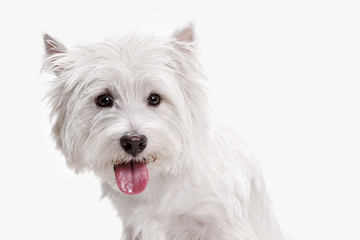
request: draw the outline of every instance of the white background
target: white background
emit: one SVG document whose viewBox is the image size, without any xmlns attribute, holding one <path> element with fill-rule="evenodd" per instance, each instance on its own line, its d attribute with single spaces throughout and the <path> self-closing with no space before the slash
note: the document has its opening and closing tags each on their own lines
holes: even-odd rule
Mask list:
<svg viewBox="0 0 360 240">
<path fill-rule="evenodd" d="M 0 141 L 0 239 L 120 239 L 121 223 L 107 199 L 100 201 L 101 195 L 98 180 L 90 174 L 76 175 L 66 168 L 64 159 L 55 149 L 49 135 L 48 112 L 42 99 L 45 93 L 47 78 L 40 74 L 43 52 L 42 33 L 46 32 L 58 38 L 67 46 L 92 41 L 99 41 L 105 36 L 117 33 L 121 34 L 137 28 L 156 29 L 160 35 L 169 36 L 174 29 L 191 20 L 195 21 L 201 48 L 200 57 L 210 84 L 210 98 L 214 111 L 219 119 L 236 130 L 252 148 L 263 167 L 264 175 L 280 221 L 287 233 L 295 240 L 343 239 L 350 240 L 360 240 L 360 83 L 360 9 L 358 1 L 307 0 L 297 1 L 219 1 L 215 4 L 208 1 L 69 1 L 1 1 L 0 6 L 0 104 L 1 108 Z"/>
</svg>

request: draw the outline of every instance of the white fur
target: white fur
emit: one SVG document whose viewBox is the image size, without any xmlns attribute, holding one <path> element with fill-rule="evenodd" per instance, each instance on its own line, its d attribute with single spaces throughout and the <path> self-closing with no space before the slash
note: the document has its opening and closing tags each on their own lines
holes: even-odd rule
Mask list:
<svg viewBox="0 0 360 240">
<path fill-rule="evenodd" d="M 164 39 L 147 35 L 133 34 L 126 37 L 109 39 L 101 43 L 90 44 L 69 50 L 48 35 L 44 36 L 47 56 L 43 67 L 57 76 L 51 83 L 48 99 L 52 110 L 53 124 L 52 133 L 58 147 L 66 158 L 68 166 L 76 172 L 92 171 L 101 179 L 104 196 L 109 197 L 116 208 L 124 223 L 124 240 L 178 240 L 182 239 L 247 240 L 279 240 L 283 238 L 272 212 L 258 164 L 244 144 L 230 131 L 216 124 L 209 118 L 205 86 L 206 82 L 196 56 L 196 44 L 193 39 L 193 26 L 189 25 L 175 32 L 172 38 Z M 125 153 L 120 146 L 119 139 L 128 132 L 138 132 L 147 136 L 148 144 L 138 158 L 147 158 L 150 177 L 150 181 L 144 192 L 138 195 L 128 196 L 119 191 L 115 181 L 114 164 L 120 161 L 128 161 L 132 158 Z M 100 108 L 95 105 L 95 98 L 105 92 L 110 92 L 115 100 L 112 108 Z M 147 97 L 153 93 L 159 94 L 162 100 L 159 106 L 153 107 L 146 104 Z"/>
</svg>

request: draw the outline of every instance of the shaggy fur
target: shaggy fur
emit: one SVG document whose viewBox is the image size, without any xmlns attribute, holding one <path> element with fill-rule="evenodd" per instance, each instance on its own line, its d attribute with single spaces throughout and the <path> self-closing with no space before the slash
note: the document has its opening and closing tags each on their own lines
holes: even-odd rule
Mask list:
<svg viewBox="0 0 360 240">
<path fill-rule="evenodd" d="M 103 42 L 84 45 L 68 50 L 58 41 L 46 34 L 44 36 L 46 55 L 44 66 L 46 70 L 55 74 L 56 78 L 52 81 L 48 95 L 52 119 L 52 135 L 55 139 L 57 147 L 65 156 L 68 166 L 76 172 L 93 171 L 101 181 L 104 195 L 110 198 L 122 219 L 124 224 L 123 240 L 256 240 L 282 240 L 283 238 L 272 212 L 266 192 L 259 165 L 239 138 L 227 129 L 214 123 L 207 112 L 208 104 L 205 87 L 206 81 L 196 56 L 196 45 L 194 38 L 193 26 L 191 24 L 175 32 L 169 40 L 148 35 L 134 34 L 123 37 L 108 39 Z M 133 161 L 146 161 L 150 179 L 145 191 L 137 195 L 127 195 L 122 193 L 117 186 L 114 171 L 114 165 Z M 119 139 L 129 132 L 141 133 L 147 137 L 148 141 L 145 149 L 136 157 L 130 155 L 120 146 Z M 106 93 L 110 94 L 114 102 L 112 107 L 102 108 L 96 105 L 97 96 Z M 155 93 L 161 96 L 161 103 L 157 106 L 149 106 L 146 102 L 149 96 Z"/>
</svg>

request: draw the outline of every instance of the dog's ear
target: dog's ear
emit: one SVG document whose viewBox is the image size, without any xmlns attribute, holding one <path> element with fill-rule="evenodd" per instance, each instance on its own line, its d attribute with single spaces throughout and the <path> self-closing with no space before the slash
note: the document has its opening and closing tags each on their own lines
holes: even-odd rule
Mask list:
<svg viewBox="0 0 360 240">
<path fill-rule="evenodd" d="M 194 32 L 195 26 L 193 22 L 187 24 L 183 27 L 178 29 L 174 32 L 172 36 L 173 44 L 174 47 L 182 52 L 187 53 L 193 53 L 196 48 L 195 38 L 195 34 Z"/>
<path fill-rule="evenodd" d="M 45 49 L 47 57 L 51 56 L 55 54 L 61 54 L 66 52 L 66 49 L 63 44 L 60 43 L 60 42 L 49 35 L 45 33 L 43 36 Z"/>
<path fill-rule="evenodd" d="M 66 49 L 63 44 L 60 43 L 60 42 L 49 35 L 44 33 L 43 37 L 46 55 L 45 56 L 45 62 L 44 67 L 48 70 L 52 72 L 56 75 L 58 76 L 64 71 L 64 67 L 59 64 L 59 59 L 60 59 L 65 55 L 67 50 Z"/>
<path fill-rule="evenodd" d="M 180 42 L 185 42 L 190 43 L 195 41 L 195 35 L 194 31 L 195 27 L 194 23 L 191 22 L 185 25 L 185 26 L 181 28 L 176 30 L 173 34 L 173 38 Z"/>
</svg>

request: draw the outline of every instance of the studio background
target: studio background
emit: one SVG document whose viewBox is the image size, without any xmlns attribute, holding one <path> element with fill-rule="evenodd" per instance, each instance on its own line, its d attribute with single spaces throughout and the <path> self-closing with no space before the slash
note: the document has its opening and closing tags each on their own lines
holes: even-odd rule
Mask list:
<svg viewBox="0 0 360 240">
<path fill-rule="evenodd" d="M 189 21 L 194 21 L 200 48 L 199 57 L 209 81 L 210 103 L 217 119 L 236 130 L 253 150 L 255 155 L 262 165 L 264 176 L 280 222 L 285 232 L 295 240 L 343 239 L 350 240 L 359 240 L 360 192 L 360 67 L 360 9 L 358 1 L 323 1 L 319 0 L 291 1 L 227 1 L 66 1 L 1 1 L 0 6 L 0 67 L 1 112 L 0 135 L 0 239 L 121 239 L 121 223 L 107 198 L 101 201 L 99 182 L 92 174 L 76 175 L 66 168 L 64 159 L 55 148 L 50 136 L 49 112 L 43 99 L 49 75 L 41 75 L 43 51 L 42 34 L 46 32 L 58 39 L 68 47 L 85 42 L 101 41 L 106 36 L 142 29 L 148 31 L 155 30 L 158 35 L 170 36 L 174 30 Z"/>
</svg>

